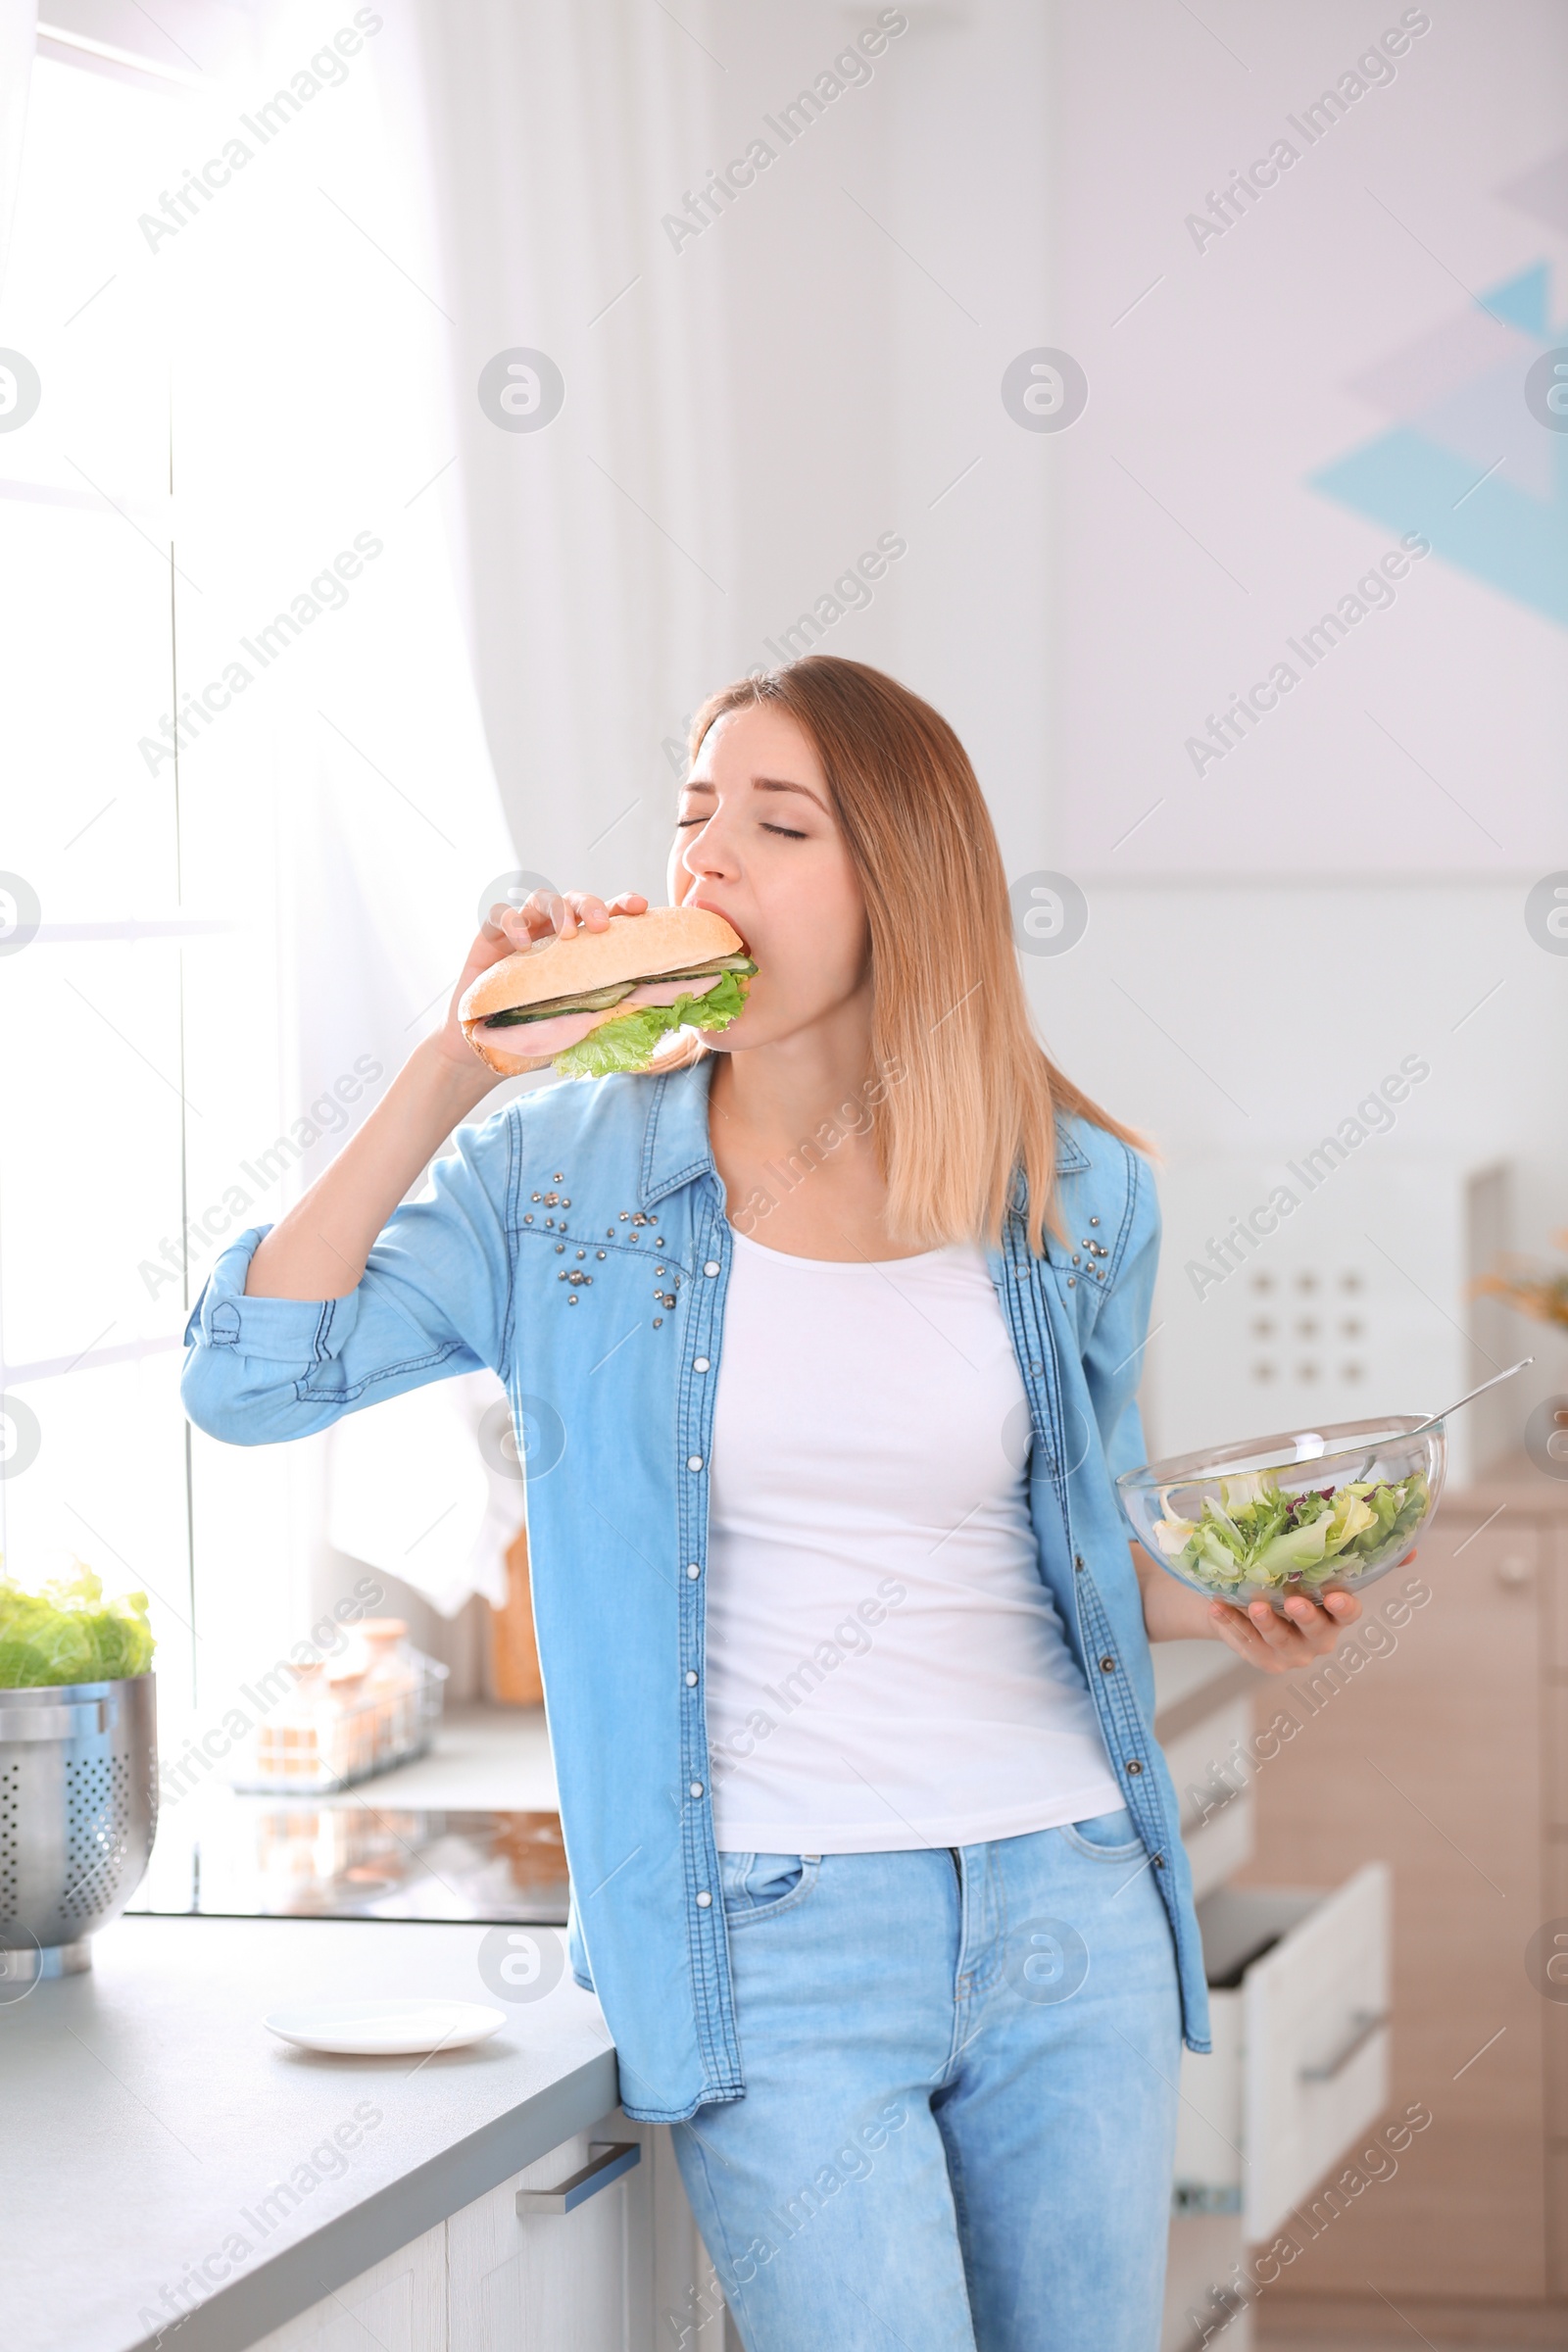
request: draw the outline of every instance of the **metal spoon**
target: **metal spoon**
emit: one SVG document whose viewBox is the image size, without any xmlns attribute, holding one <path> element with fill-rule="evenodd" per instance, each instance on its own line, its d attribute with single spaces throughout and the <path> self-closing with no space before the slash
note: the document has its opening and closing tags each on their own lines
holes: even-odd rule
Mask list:
<svg viewBox="0 0 1568 2352">
<path fill-rule="evenodd" d="M 1400 1444 L 1437 1426 L 1474 1398 L 1534 1363 L 1534 1356 L 1530 1355 L 1493 1376 L 1441 1411 L 1416 1424 L 1412 1429 L 1396 1434 L 1396 1443 Z M 1376 1448 L 1366 1456 L 1356 1475 L 1357 1482 L 1364 1477 L 1375 1457 Z"/>
<path fill-rule="evenodd" d="M 1420 1434 L 1438 1425 L 1475 1397 L 1513 1376 L 1535 1362 L 1534 1355 L 1529 1355 L 1484 1382 L 1439 1413 L 1417 1424 L 1415 1428 L 1402 1434 L 1401 1440 Z"/>
</svg>

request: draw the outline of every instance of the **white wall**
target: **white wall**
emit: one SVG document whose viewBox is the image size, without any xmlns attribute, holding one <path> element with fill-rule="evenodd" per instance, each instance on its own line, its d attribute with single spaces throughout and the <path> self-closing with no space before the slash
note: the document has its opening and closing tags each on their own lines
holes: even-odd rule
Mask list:
<svg viewBox="0 0 1568 2352">
<path fill-rule="evenodd" d="M 1400 1112 L 1399 1151 L 1517 1161 L 1517 1241 L 1539 1250 L 1568 1219 L 1568 966 L 1525 931 L 1526 889 L 1568 858 L 1562 772 L 1568 704 L 1560 496 L 1568 446 L 1524 412 L 1528 297 L 1492 291 L 1544 262 L 1544 320 L 1558 317 L 1568 200 L 1561 170 L 1568 22 L 1548 0 L 1446 6 L 1314 147 L 1284 126 L 1402 17 L 1331 0 L 1306 11 L 1216 0 L 1198 15 L 1150 0 L 1092 10 L 1021 0 L 912 0 L 866 85 L 843 93 L 718 220 L 674 251 L 660 220 L 877 17 L 874 6 L 691 4 L 673 22 L 626 9 L 565 54 L 559 11 L 478 7 L 425 34 L 453 89 L 501 21 L 487 122 L 510 122 L 508 205 L 481 207 L 454 243 L 470 294 L 456 348 L 466 382 L 503 343 L 538 344 L 561 359 L 567 407 L 540 436 L 500 436 L 465 393 L 480 487 L 468 510 L 496 757 L 524 863 L 597 887 L 660 887 L 673 777 L 661 746 L 709 686 L 750 664 L 884 530 L 908 542 L 869 605 L 831 626 L 822 648 L 889 665 L 945 710 L 973 751 L 1013 874 L 1065 869 L 1087 894 L 1089 931 L 1068 956 L 1025 958 L 1033 1001 L 1057 1057 L 1176 1161 L 1295 1152 L 1333 1126 L 1402 1054 L 1427 1055 L 1434 1075 Z M 1197 773 L 1185 740 L 1396 545 L 1407 522 L 1434 550 L 1239 747 Z M 999 397 L 1006 364 L 1040 345 L 1073 352 L 1090 376 L 1088 411 L 1064 433 L 1022 431 Z M 1185 216 L 1281 134 L 1300 158 L 1240 221 L 1199 249 Z M 1568 1377 L 1562 1345 L 1520 1324 L 1545 1359 L 1532 1394 Z M 1417 438 L 1324 479 L 1404 417 Z"/>
</svg>

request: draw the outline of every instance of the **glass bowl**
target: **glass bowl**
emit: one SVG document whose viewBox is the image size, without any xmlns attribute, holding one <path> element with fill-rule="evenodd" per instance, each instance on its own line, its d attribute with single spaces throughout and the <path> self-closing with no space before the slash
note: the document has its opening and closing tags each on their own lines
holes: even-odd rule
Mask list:
<svg viewBox="0 0 1568 2352">
<path fill-rule="evenodd" d="M 1244 1609 L 1256 1598 L 1279 1611 L 1294 1592 L 1316 1598 L 1332 1592 L 1358 1592 L 1406 1558 L 1441 1496 L 1447 1448 L 1442 1422 L 1413 1436 L 1423 1417 L 1409 1414 L 1291 1432 L 1145 1465 L 1116 1480 L 1123 1510 L 1139 1542 L 1179 1583 Z"/>
</svg>

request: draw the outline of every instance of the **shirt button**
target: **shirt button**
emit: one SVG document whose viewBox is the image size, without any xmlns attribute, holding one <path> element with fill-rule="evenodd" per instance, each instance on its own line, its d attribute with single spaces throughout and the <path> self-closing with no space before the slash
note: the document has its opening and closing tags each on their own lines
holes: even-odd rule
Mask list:
<svg viewBox="0 0 1568 2352">
<path fill-rule="evenodd" d="M 706 1276 L 710 1278 L 717 1277 L 721 1269 L 718 1261 L 710 1260 L 705 1263 L 704 1270 Z"/>
<path fill-rule="evenodd" d="M 711 1894 L 706 1889 L 698 1892 L 696 1900 L 699 1907 L 709 1907 L 711 1902 Z"/>
<path fill-rule="evenodd" d="M 710 1370 L 710 1364 L 709 1357 L 704 1356 L 695 1358 L 694 1369 L 697 1373 L 704 1374 Z"/>
<path fill-rule="evenodd" d="M 1099 1661 L 1102 1671 L 1108 1674 L 1115 1670 L 1115 1661 L 1113 1656 L 1107 1654 L 1101 1657 Z"/>
<path fill-rule="evenodd" d="M 1141 1760 L 1131 1758 L 1126 1765 L 1126 1769 L 1129 1776 L 1137 1776 L 1143 1774 L 1144 1766 Z"/>
<path fill-rule="evenodd" d="M 689 1793 L 694 1798 L 701 1798 L 704 1793 L 704 1785 L 699 1781 L 693 1781 L 689 1788 Z"/>
<path fill-rule="evenodd" d="M 683 1678 L 687 1687 L 696 1687 L 699 1677 L 695 1670 L 687 1670 Z"/>
<path fill-rule="evenodd" d="M 686 1571 L 688 1578 L 694 1580 L 700 1577 L 701 1569 L 699 1562 L 689 1563 Z"/>
<path fill-rule="evenodd" d="M 688 1457 L 687 1464 L 688 1470 L 694 1473 L 700 1472 L 703 1466 L 703 1457 L 695 1454 Z"/>
</svg>

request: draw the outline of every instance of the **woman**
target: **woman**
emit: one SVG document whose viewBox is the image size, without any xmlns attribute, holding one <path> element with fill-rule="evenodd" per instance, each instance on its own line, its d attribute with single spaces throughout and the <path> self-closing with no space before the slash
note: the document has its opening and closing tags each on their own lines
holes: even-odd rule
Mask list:
<svg viewBox="0 0 1568 2352">
<path fill-rule="evenodd" d="M 1206 2048 L 1204 1978 L 1172 1786 L 1152 1736 L 1151 1640 L 1214 1636 L 1268 1672 L 1307 1662 L 1359 1613 L 1349 1597 L 1243 1614 L 1186 1592 L 1128 1547 L 1111 1480 L 1143 1455 L 1135 1395 L 1158 1243 L 1154 1189 L 1129 1135 L 1052 1068 L 1032 1035 L 1012 948 L 1003 864 L 964 751 L 939 714 L 875 670 L 816 656 L 713 696 L 695 721 L 668 895 L 725 915 L 760 966 L 743 1015 L 672 1071 L 537 1090 L 475 1129 L 461 1126 L 496 1081 L 466 1044 L 455 1008 L 479 971 L 534 938 L 643 911 L 641 896 L 498 909 L 470 951 L 447 1018 L 298 1207 L 224 1253 L 191 1321 L 185 1399 L 200 1426 L 240 1444 L 291 1437 L 424 1381 L 489 1364 L 541 1438 L 527 1483 L 535 1609 L 573 1888 L 571 1959 L 615 2034 L 626 2111 L 672 2125 L 688 2192 L 750 2352 L 853 2344 L 949 2352 L 1148 2352 L 1157 2341 L 1180 2047 Z M 422 1199 L 397 1203 L 448 1140 Z"/>
</svg>

